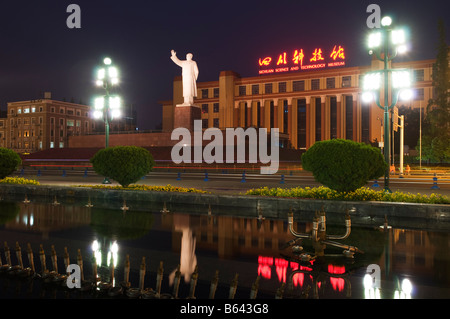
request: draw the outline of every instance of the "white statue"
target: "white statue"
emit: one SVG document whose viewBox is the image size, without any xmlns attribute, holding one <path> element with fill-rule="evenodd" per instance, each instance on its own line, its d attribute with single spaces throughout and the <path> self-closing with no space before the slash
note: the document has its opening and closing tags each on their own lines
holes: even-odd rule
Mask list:
<svg viewBox="0 0 450 319">
<path fill-rule="evenodd" d="M 180 106 L 186 106 L 193 105 L 194 101 L 194 97 L 197 97 L 197 87 L 196 82 L 198 78 L 199 71 L 196 62 L 192 60 L 193 56 L 191 53 L 188 53 L 184 62 L 178 59 L 174 50 L 171 51 L 172 55 L 171 58 L 173 62 L 182 68 L 182 75 L 183 91 L 184 103 Z"/>
</svg>

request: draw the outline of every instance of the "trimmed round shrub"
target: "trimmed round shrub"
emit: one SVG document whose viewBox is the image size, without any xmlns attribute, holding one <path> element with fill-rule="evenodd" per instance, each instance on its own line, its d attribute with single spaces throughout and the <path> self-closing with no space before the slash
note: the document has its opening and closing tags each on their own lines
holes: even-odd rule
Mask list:
<svg viewBox="0 0 450 319">
<path fill-rule="evenodd" d="M 383 175 L 388 167 L 380 150 L 369 145 L 348 140 L 338 139 L 317 142 L 306 152 L 302 156 L 302 165 L 305 170 L 310 171 L 318 182 L 334 190 L 341 192 L 352 192 L 365 185 L 371 180 L 376 179 Z"/>
<path fill-rule="evenodd" d="M 97 174 L 110 178 L 116 181 L 124 187 L 136 182 L 149 172 L 150 172 L 154 165 L 153 157 L 148 150 L 140 147 L 132 146 L 117 146 L 104 149 L 97 152 L 90 161 L 93 165 L 93 168 Z"/>
<path fill-rule="evenodd" d="M 14 172 L 21 165 L 22 161 L 20 157 L 17 153 L 10 149 L 4 148 L 0 148 L 0 179 L 3 179 Z"/>
</svg>

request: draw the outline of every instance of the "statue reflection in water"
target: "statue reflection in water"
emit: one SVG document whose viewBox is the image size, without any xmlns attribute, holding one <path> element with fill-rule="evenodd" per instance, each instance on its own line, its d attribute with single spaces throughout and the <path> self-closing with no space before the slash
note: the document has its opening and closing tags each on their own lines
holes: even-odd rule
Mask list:
<svg viewBox="0 0 450 319">
<path fill-rule="evenodd" d="M 185 282 L 188 283 L 197 265 L 197 258 L 195 254 L 196 244 L 196 240 L 194 236 L 189 222 L 190 220 L 188 215 L 174 215 L 174 219 L 173 219 L 175 230 L 176 231 L 182 232 L 181 244 L 180 261 L 180 272 L 183 277 L 184 275 Z M 170 285 L 173 285 L 176 272 L 175 269 L 169 276 L 169 281 Z"/>
</svg>

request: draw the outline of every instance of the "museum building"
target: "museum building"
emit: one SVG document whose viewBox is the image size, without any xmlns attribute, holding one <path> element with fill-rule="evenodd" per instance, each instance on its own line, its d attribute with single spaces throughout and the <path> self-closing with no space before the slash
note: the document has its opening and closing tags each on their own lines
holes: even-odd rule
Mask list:
<svg viewBox="0 0 450 319">
<path fill-rule="evenodd" d="M 238 73 L 231 71 L 221 71 L 218 81 L 198 82 L 198 95 L 194 103 L 201 110 L 188 120 L 198 119 L 202 121 L 203 129 L 214 127 L 221 129 L 241 127 L 246 128 L 250 127 L 265 128 L 270 132 L 271 128 L 279 128 L 281 147 L 304 150 L 312 146 L 315 142 L 338 138 L 368 143 L 383 140 L 383 110 L 374 103 L 367 104 L 362 101 L 362 78 L 368 72 L 383 69 L 383 63 L 374 58 L 370 66 L 354 67 L 346 67 L 344 63 L 323 63 L 314 67 L 292 67 L 261 69 L 257 77 L 241 77 Z M 396 63 L 391 63 L 390 68 L 409 69 L 412 73 L 414 98 L 410 101 L 404 102 L 400 101 L 397 105 L 425 109 L 433 93 L 432 80 L 432 68 L 435 60 L 424 60 Z M 173 80 L 173 99 L 169 101 L 162 101 L 163 115 L 162 128 L 165 133 L 181 126 L 183 115 L 177 115 L 178 105 L 183 103 L 182 79 L 180 75 Z"/>
</svg>

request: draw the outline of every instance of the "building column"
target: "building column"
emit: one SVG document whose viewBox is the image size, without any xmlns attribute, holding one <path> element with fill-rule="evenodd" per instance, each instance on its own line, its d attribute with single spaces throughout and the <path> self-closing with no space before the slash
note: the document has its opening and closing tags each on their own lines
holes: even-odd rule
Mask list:
<svg viewBox="0 0 450 319">
<path fill-rule="evenodd" d="M 361 118 L 362 120 L 361 111 L 361 100 L 358 93 L 353 93 L 353 121 L 355 129 L 354 129 L 353 133 L 354 141 L 359 142 L 361 142 L 362 129 L 361 124 Z"/>
<path fill-rule="evenodd" d="M 299 99 L 295 98 L 291 100 L 291 109 L 292 111 L 290 115 L 290 119 L 291 133 L 290 138 L 292 145 L 293 148 L 297 149 L 298 147 L 298 124 L 297 120 L 298 116 L 298 109 L 297 104 Z"/>
<path fill-rule="evenodd" d="M 233 123 L 232 127 L 239 127 L 240 125 L 240 103 L 239 101 L 235 101 L 234 103 L 233 114 Z"/>
<path fill-rule="evenodd" d="M 330 105 L 329 100 L 325 95 L 321 96 L 321 111 L 322 125 L 321 132 L 322 140 L 329 140 L 330 138 Z"/>
<path fill-rule="evenodd" d="M 312 97 L 309 96 L 305 97 L 306 101 L 306 148 L 308 149 L 314 144 L 315 140 L 315 108 L 311 108 L 311 98 Z"/>
<path fill-rule="evenodd" d="M 337 126 L 337 132 L 336 130 L 337 139 L 342 139 L 343 137 L 342 130 L 344 126 L 345 128 L 344 122 L 344 118 L 342 112 L 342 95 L 338 94 L 337 96 L 336 94 L 336 114 L 337 120 L 336 118 Z"/>
</svg>

